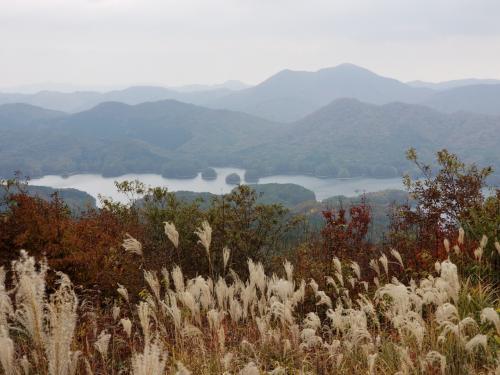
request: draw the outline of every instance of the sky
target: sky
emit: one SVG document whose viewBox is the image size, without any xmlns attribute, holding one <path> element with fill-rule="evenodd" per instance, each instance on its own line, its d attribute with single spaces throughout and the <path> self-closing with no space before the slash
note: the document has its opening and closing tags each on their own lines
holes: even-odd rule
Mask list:
<svg viewBox="0 0 500 375">
<path fill-rule="evenodd" d="M 72 84 L 76 87 L 114 87 L 142 84 L 173 86 L 198 83 L 211 84 L 236 79 L 253 85 L 284 69 L 313 71 L 347 62 L 362 66 L 379 74 L 404 81 L 415 80 L 438 81 L 473 77 L 480 78 L 500 78 L 500 0 L 196 0 L 0 0 L 0 89 L 50 82 Z"/>
</svg>

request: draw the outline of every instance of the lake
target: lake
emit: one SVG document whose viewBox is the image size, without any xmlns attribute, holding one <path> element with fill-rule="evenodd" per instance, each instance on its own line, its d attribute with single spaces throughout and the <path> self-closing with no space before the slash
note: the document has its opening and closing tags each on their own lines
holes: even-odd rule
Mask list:
<svg viewBox="0 0 500 375">
<path fill-rule="evenodd" d="M 126 197 L 116 191 L 114 181 L 138 180 L 149 186 L 160 186 L 167 187 L 169 191 L 180 191 L 207 192 L 215 194 L 222 194 L 230 192 L 235 186 L 225 183 L 225 177 L 231 173 L 238 173 L 242 179 L 246 170 L 235 168 L 214 168 L 217 173 L 217 178 L 213 180 L 203 180 L 200 173 L 197 177 L 190 179 L 182 179 L 166 178 L 156 174 L 128 174 L 118 177 L 105 177 L 95 174 L 78 174 L 65 177 L 53 175 L 48 175 L 41 178 L 31 180 L 29 184 L 59 188 L 73 188 L 84 191 L 97 198 L 99 194 L 106 197 L 110 197 L 117 201 L 126 202 Z M 310 176 L 296 175 L 277 175 L 261 178 L 258 184 L 273 183 L 291 183 L 300 185 L 314 192 L 318 201 L 337 195 L 354 196 L 367 192 L 373 192 L 388 189 L 403 189 L 402 178 L 386 178 L 382 179 L 372 178 L 360 178 L 344 179 L 328 178 L 324 179 Z"/>
</svg>

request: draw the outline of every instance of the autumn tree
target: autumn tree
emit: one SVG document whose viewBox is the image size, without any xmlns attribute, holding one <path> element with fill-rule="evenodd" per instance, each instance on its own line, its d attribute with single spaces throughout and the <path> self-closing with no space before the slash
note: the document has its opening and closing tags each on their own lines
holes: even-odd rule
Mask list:
<svg viewBox="0 0 500 375">
<path fill-rule="evenodd" d="M 417 179 L 413 179 L 408 175 L 404 176 L 403 182 L 414 204 L 407 204 L 399 207 L 393 212 L 389 237 L 391 246 L 407 253 L 407 258 L 414 262 L 416 266 L 427 258 L 431 261 L 437 257 L 444 256 L 443 242 L 444 238 L 455 238 L 458 228 L 471 219 L 471 213 L 481 207 L 484 202 L 484 196 L 482 190 L 486 185 L 486 179 L 492 172 L 492 167 L 480 168 L 474 164 L 466 165 L 457 156 L 444 149 L 436 153 L 437 169 L 420 161 L 414 148 L 412 148 L 407 151 L 407 159 L 417 167 L 421 174 Z"/>
</svg>

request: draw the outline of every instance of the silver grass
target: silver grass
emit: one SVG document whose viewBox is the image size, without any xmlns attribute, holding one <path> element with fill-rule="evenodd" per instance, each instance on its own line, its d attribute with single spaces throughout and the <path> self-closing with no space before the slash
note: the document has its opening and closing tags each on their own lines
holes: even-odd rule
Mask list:
<svg viewBox="0 0 500 375">
<path fill-rule="evenodd" d="M 480 242 L 480 247 L 484 249 L 486 246 L 488 242 L 488 238 L 487 236 L 483 234 L 483 235 Z"/>
<path fill-rule="evenodd" d="M 175 266 L 172 271 L 171 273 L 172 279 L 173 280 L 176 292 L 183 292 L 185 289 L 184 277 L 182 271 L 179 266 Z"/>
<path fill-rule="evenodd" d="M 482 310 L 480 315 L 481 323 L 489 322 L 493 324 L 495 327 L 498 335 L 500 336 L 500 319 L 499 315 L 496 310 L 490 307 L 487 307 Z"/>
<path fill-rule="evenodd" d="M 395 249 L 391 249 L 391 254 L 397 261 L 401 267 L 402 268 L 404 269 L 404 266 L 402 258 L 400 253 Z"/>
<path fill-rule="evenodd" d="M 225 370 L 228 371 L 230 368 L 231 364 L 233 360 L 234 354 L 230 352 L 228 352 L 223 356 L 222 360 L 222 364 Z"/>
<path fill-rule="evenodd" d="M 29 371 L 31 366 L 30 365 L 29 360 L 28 360 L 26 355 L 24 355 L 21 360 L 20 363 L 20 365 L 23 371 L 24 375 L 29 375 L 30 371 Z"/>
<path fill-rule="evenodd" d="M 448 255 L 450 252 L 450 241 L 446 238 L 443 240 L 443 244 L 445 249 Z"/>
<path fill-rule="evenodd" d="M 176 367 L 177 365 L 177 370 L 175 374 L 176 375 L 191 375 L 191 371 L 190 371 L 186 368 L 182 362 L 178 361 L 177 360 Z"/>
<path fill-rule="evenodd" d="M 17 308 L 15 313 L 16 319 L 21 325 L 26 333 L 32 340 L 36 347 L 40 349 L 44 347 L 45 340 L 44 321 L 44 311 L 46 304 L 46 300 L 45 289 L 46 285 L 45 278 L 48 268 L 45 261 L 40 262 L 40 269 L 37 271 L 35 267 L 35 258 L 28 256 L 27 251 L 21 250 L 20 259 L 13 262 L 13 266 L 16 290 L 15 299 Z"/>
<path fill-rule="evenodd" d="M 334 257 L 333 259 L 334 267 L 337 273 L 342 273 L 342 266 L 340 261 L 338 257 Z"/>
<path fill-rule="evenodd" d="M 445 303 L 437 307 L 435 314 L 435 318 L 438 324 L 442 325 L 449 321 L 451 322 L 458 321 L 459 317 L 458 311 L 457 309 L 453 304 L 449 303 Z"/>
<path fill-rule="evenodd" d="M 481 247 L 476 248 L 473 253 L 476 260 L 479 260 L 477 261 L 481 262 L 483 254 L 483 247 L 479 246 Z"/>
<path fill-rule="evenodd" d="M 223 250 L 223 264 L 224 270 L 226 270 L 230 256 L 230 249 L 228 247 L 224 247 Z"/>
<path fill-rule="evenodd" d="M 319 298 L 319 301 L 315 304 L 319 306 L 321 305 L 325 305 L 330 308 L 332 307 L 332 302 L 329 296 L 328 297 L 324 291 L 319 291 L 316 293 L 316 297 Z"/>
<path fill-rule="evenodd" d="M 440 270 L 440 278 L 444 280 L 448 285 L 448 292 L 451 298 L 456 302 L 458 299 L 458 294 L 460 290 L 460 283 L 458 277 L 458 273 L 456 265 L 449 261 L 450 260 L 446 260 L 441 263 Z"/>
<path fill-rule="evenodd" d="M 8 317 L 13 315 L 14 311 L 11 300 L 8 294 L 6 289 L 5 284 L 6 273 L 3 267 L 0 267 L 0 327 L 7 326 L 7 321 Z"/>
<path fill-rule="evenodd" d="M 2 366 L 3 370 L 6 375 L 16 375 L 16 368 L 14 362 L 15 351 L 14 346 L 14 342 L 9 336 L 7 328 L 4 326 L 0 326 L 0 363 Z"/>
<path fill-rule="evenodd" d="M 122 285 L 118 283 L 117 285 L 118 285 L 117 291 L 120 296 L 128 303 L 129 303 L 129 297 L 128 290 Z"/>
<path fill-rule="evenodd" d="M 179 244 L 179 235 L 178 231 L 177 231 L 174 223 L 166 222 L 164 222 L 164 227 L 165 233 L 176 249 L 178 248 Z"/>
<path fill-rule="evenodd" d="M 203 336 L 203 332 L 197 327 L 189 323 L 185 323 L 184 327 L 182 329 L 181 333 L 184 338 L 188 338 L 201 337 Z"/>
<path fill-rule="evenodd" d="M 277 367 L 272 370 L 267 372 L 268 375 L 285 375 L 287 374 L 286 369 L 278 365 Z"/>
<path fill-rule="evenodd" d="M 495 244 L 494 244 L 497 251 L 498 255 L 500 255 L 500 242 L 496 241 L 495 240 Z"/>
<path fill-rule="evenodd" d="M 71 346 L 75 329 L 76 328 L 78 300 L 68 277 L 60 273 L 59 286 L 55 293 L 51 296 L 50 301 L 47 307 L 47 318 L 49 323 L 46 335 L 45 349 L 48 360 L 49 374 L 54 375 L 65 375 L 71 372 L 71 369 L 76 367 L 76 363 L 80 354 L 71 352 Z"/>
<path fill-rule="evenodd" d="M 120 314 L 120 307 L 115 305 L 114 305 L 112 309 L 112 316 L 114 321 L 115 321 L 119 318 Z"/>
<path fill-rule="evenodd" d="M 301 332 L 300 336 L 302 341 L 300 347 L 303 349 L 311 348 L 315 347 L 320 346 L 324 343 L 323 342 L 322 338 L 316 335 L 316 330 L 315 330 L 311 328 L 304 328 Z"/>
<path fill-rule="evenodd" d="M 111 338 L 111 334 L 107 333 L 104 329 L 99 335 L 96 342 L 94 344 L 95 349 L 100 353 L 104 360 L 106 360 L 108 352 L 109 344 Z"/>
<path fill-rule="evenodd" d="M 375 362 L 378 356 L 378 353 L 372 353 L 374 354 L 369 354 L 367 357 L 367 361 L 369 373 L 370 375 L 375 374 Z"/>
<path fill-rule="evenodd" d="M 199 237 L 199 239 L 198 243 L 201 243 L 204 247 L 206 251 L 208 256 L 210 257 L 210 249 L 212 234 L 212 229 L 208 222 L 207 221 L 203 221 L 201 227 L 197 229 L 194 233 Z"/>
<path fill-rule="evenodd" d="M 288 281 L 291 282 L 293 281 L 293 272 L 294 268 L 292 264 L 287 260 L 286 259 L 283 265 L 285 270 L 286 276 Z"/>
<path fill-rule="evenodd" d="M 369 266 L 375 271 L 378 277 L 380 277 L 380 268 L 377 260 L 375 259 L 371 259 L 369 262 Z"/>
<path fill-rule="evenodd" d="M 361 277 L 361 271 L 360 267 L 358 263 L 354 261 L 352 261 L 350 265 L 351 265 L 351 268 L 358 279 L 362 278 Z"/>
<path fill-rule="evenodd" d="M 458 244 L 463 245 L 464 243 L 465 232 L 463 228 L 461 227 L 459 228 L 459 232 L 458 241 L 457 239 Z"/>
<path fill-rule="evenodd" d="M 436 362 L 439 364 L 441 373 L 443 375 L 446 373 L 446 363 L 447 365 L 446 357 L 440 353 L 436 351 L 430 351 L 426 354 L 425 361 L 426 363 L 432 365 L 436 363 Z"/>
<path fill-rule="evenodd" d="M 319 288 L 318 284 L 317 283 L 314 279 L 311 278 L 310 282 L 309 283 L 309 284 L 313 290 L 315 294 L 316 294 Z"/>
<path fill-rule="evenodd" d="M 487 336 L 482 334 L 478 334 L 468 341 L 465 346 L 466 351 L 470 353 L 480 346 L 484 348 L 484 350 L 487 350 Z"/>
<path fill-rule="evenodd" d="M 144 274 L 144 278 L 146 282 L 147 283 L 156 299 L 159 300 L 161 299 L 160 294 L 160 282 L 156 273 L 157 272 L 151 271 L 146 271 L 145 269 Z"/>
<path fill-rule="evenodd" d="M 136 239 L 129 234 L 127 233 L 125 234 L 125 238 L 123 241 L 122 246 L 126 252 L 133 254 L 136 254 L 142 256 L 143 254 L 142 248 L 142 244 Z"/>
<path fill-rule="evenodd" d="M 384 273 L 385 272 L 387 276 L 388 274 L 388 260 L 386 255 L 384 254 L 382 254 L 379 259 L 379 260 L 382 265 L 384 269 Z"/>
<path fill-rule="evenodd" d="M 137 308 L 137 312 L 139 319 L 144 338 L 145 341 L 148 342 L 150 338 L 150 315 L 151 313 L 149 304 L 146 302 L 142 301 L 138 304 Z"/>
<path fill-rule="evenodd" d="M 124 331 L 130 339 L 131 335 L 132 327 L 132 322 L 127 318 L 122 318 L 121 320 L 120 318 L 120 323 L 122 326 Z"/>
<path fill-rule="evenodd" d="M 259 375 L 260 373 L 259 369 L 257 367 L 254 362 L 250 362 L 245 365 L 245 366 L 239 373 L 239 375 Z"/>
<path fill-rule="evenodd" d="M 342 273 L 336 272 L 335 271 L 335 276 L 341 285 L 343 288 L 344 286 L 344 281 Z"/>
<path fill-rule="evenodd" d="M 313 312 L 309 312 L 304 319 L 303 323 L 304 327 L 312 329 L 315 331 L 319 329 L 321 326 L 321 322 L 317 314 Z"/>
<path fill-rule="evenodd" d="M 265 288 L 267 283 L 267 279 L 262 263 L 255 263 L 250 259 L 247 261 L 248 265 L 249 273 L 250 285 L 255 286 L 263 293 L 265 292 Z"/>
<path fill-rule="evenodd" d="M 132 375 L 161 375 L 165 374 L 165 372 L 167 357 L 166 353 L 163 352 L 158 344 L 147 341 L 145 345 L 143 353 L 134 353 L 132 357 Z"/>
</svg>

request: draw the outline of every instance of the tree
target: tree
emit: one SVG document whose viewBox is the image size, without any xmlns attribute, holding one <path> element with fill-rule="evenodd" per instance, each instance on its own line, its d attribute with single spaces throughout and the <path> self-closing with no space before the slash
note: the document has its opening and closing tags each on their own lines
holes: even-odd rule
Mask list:
<svg viewBox="0 0 500 375">
<path fill-rule="evenodd" d="M 394 211 L 391 222 L 390 240 L 392 246 L 402 251 L 405 249 L 410 253 L 407 259 L 419 261 L 423 252 L 430 252 L 433 259 L 444 256 L 443 242 L 444 238 L 455 238 L 458 228 L 471 219 L 471 212 L 482 207 L 484 200 L 482 190 L 486 185 L 486 179 L 492 172 L 492 167 L 480 168 L 473 164 L 467 165 L 460 161 L 458 157 L 444 149 L 436 153 L 437 170 L 419 160 L 415 149 L 411 148 L 407 152 L 407 159 L 414 163 L 420 172 L 422 177 L 413 180 L 408 174 L 403 179 L 404 184 L 415 204 L 413 205 L 407 204 L 399 207 Z"/>
</svg>

